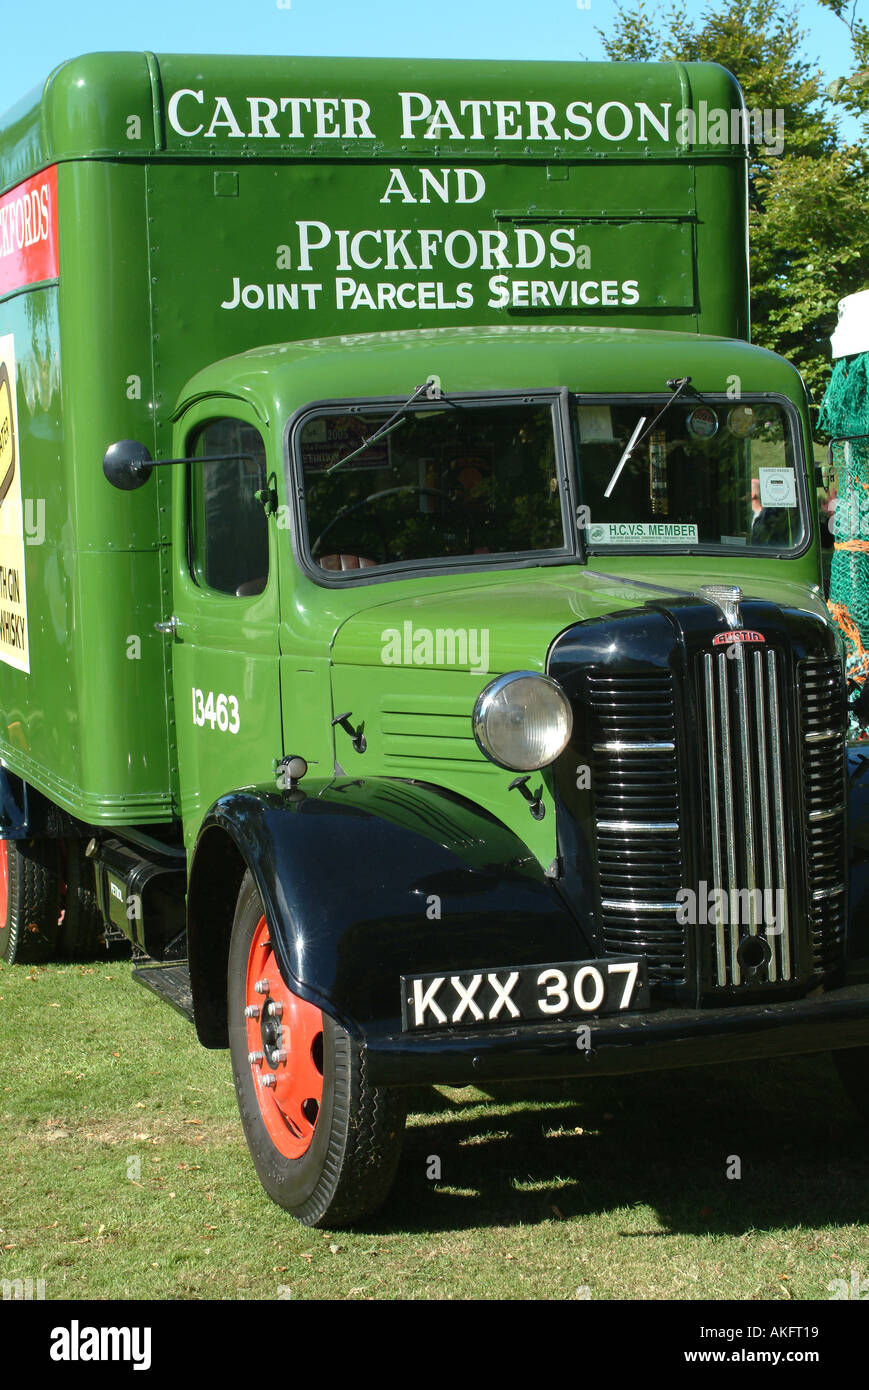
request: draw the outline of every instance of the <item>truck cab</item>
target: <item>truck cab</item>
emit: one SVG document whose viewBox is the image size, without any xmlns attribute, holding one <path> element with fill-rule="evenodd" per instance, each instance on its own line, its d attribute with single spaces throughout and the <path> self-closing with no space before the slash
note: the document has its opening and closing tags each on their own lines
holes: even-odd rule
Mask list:
<svg viewBox="0 0 869 1390">
<path fill-rule="evenodd" d="M 341 338 L 261 349 L 207 368 L 193 379 L 177 411 L 173 450 L 192 464 L 174 472 L 173 663 L 176 707 L 190 713 L 179 730 L 181 784 L 197 791 L 188 822 L 195 838 L 197 805 L 205 810 L 252 766 L 271 777 L 276 749 L 292 748 L 307 760 L 310 776 L 343 772 L 411 776 L 424 758 L 426 771 L 481 800 L 528 840 L 544 869 L 558 857 L 550 788 L 546 786 L 536 820 L 477 742 L 466 714 L 487 682 L 518 668 L 545 675 L 556 638 L 571 626 L 676 596 L 696 602 L 702 587 L 728 584 L 737 564 L 746 589 L 772 602 L 797 603 L 823 623 L 827 613 L 818 589 L 817 533 L 808 481 L 804 394 L 798 374 L 766 351 L 710 339 L 691 339 L 689 383 L 684 335 L 552 327 L 545 332 L 519 325 L 452 337 L 424 330 L 368 335 L 351 348 Z M 363 723 L 364 751 L 342 725 L 310 721 L 314 709 Z M 632 434 L 658 416 L 659 424 L 620 466 Z M 732 373 L 744 383 L 737 400 L 720 388 Z M 792 491 L 770 501 L 769 489 L 783 480 Z M 340 375 L 343 395 L 330 400 L 327 387 Z M 223 461 L 231 440 L 243 462 Z"/>
</svg>

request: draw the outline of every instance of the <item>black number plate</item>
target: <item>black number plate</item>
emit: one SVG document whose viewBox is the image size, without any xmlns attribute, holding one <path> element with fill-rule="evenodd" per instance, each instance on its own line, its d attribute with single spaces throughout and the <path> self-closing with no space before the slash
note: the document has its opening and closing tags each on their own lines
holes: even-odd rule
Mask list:
<svg viewBox="0 0 869 1390">
<path fill-rule="evenodd" d="M 466 1027 L 578 1018 L 649 1008 L 648 978 L 645 958 L 612 957 L 602 960 L 515 967 L 497 967 L 401 977 L 403 1029 L 408 1031 L 456 1026 Z"/>
</svg>

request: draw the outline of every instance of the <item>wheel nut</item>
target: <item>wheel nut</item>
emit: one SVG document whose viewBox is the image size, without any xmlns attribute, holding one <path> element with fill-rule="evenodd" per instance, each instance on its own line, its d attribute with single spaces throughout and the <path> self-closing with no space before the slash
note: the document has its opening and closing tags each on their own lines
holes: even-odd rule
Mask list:
<svg viewBox="0 0 869 1390">
<path fill-rule="evenodd" d="M 266 1073 L 259 1078 L 261 1086 L 268 1088 L 272 1088 L 276 1086 L 276 1076 L 272 1073 Z"/>
<path fill-rule="evenodd" d="M 246 1018 L 253 1019 L 258 1019 L 260 1011 L 259 1006 L 252 1004 L 245 1007 L 244 1014 Z"/>
<path fill-rule="evenodd" d="M 267 1006 L 267 1015 L 274 1018 L 281 1018 L 283 1011 L 283 1004 L 278 1001 L 271 1001 Z"/>
<path fill-rule="evenodd" d="M 268 994 L 269 990 L 269 979 L 265 977 L 256 982 L 253 989 L 259 994 Z"/>
<path fill-rule="evenodd" d="M 272 1054 L 274 1062 L 277 1064 L 286 1062 L 287 1056 L 287 1052 L 283 1049 L 278 1049 Z"/>
<path fill-rule="evenodd" d="M 251 1066 L 253 1066 L 263 1061 L 263 1053 L 260 1051 L 250 1051 L 248 1054 L 248 1061 Z"/>
</svg>

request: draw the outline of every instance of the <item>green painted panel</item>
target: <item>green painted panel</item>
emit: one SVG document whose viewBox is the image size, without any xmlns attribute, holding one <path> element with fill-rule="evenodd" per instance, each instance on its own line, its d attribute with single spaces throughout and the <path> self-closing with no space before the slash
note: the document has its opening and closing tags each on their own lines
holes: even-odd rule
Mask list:
<svg viewBox="0 0 869 1390">
<path fill-rule="evenodd" d="M 30 640 L 30 675 L 0 666 L 0 707 L 5 715 L 0 740 L 9 764 L 67 808 L 92 821 L 147 821 L 167 819 L 172 802 L 164 641 L 154 631 L 154 622 L 163 616 L 168 528 L 163 532 L 157 481 L 138 494 L 121 494 L 106 483 L 100 463 L 107 444 L 121 437 L 153 438 L 150 324 L 147 312 L 147 269 L 144 240 L 144 175 L 138 167 L 80 163 L 59 169 L 60 284 L 13 295 L 0 302 L 0 333 L 14 336 L 17 373 L 21 473 L 28 541 L 25 552 Z"/>
<path fill-rule="evenodd" d="M 124 158 L 139 158 L 156 150 L 154 84 L 157 77 L 156 65 L 143 53 L 105 53 L 88 55 L 65 62 L 48 75 L 45 82 L 0 118 L 0 191 L 6 190 L 47 165 L 77 158 L 109 155 Z"/>
<path fill-rule="evenodd" d="M 451 333 L 436 329 L 346 335 L 255 349 L 232 361 L 211 365 L 189 382 L 185 396 L 229 390 L 253 402 L 278 432 L 295 411 L 314 401 L 376 397 L 406 398 L 430 372 L 439 375 L 444 392 L 556 390 L 563 385 L 579 393 L 597 394 L 666 392 L 666 378 L 690 375 L 697 391 L 724 394 L 735 378 L 742 393 L 771 391 L 789 397 L 801 412 L 806 430 L 805 391 L 798 372 L 779 356 L 739 341 L 663 330 L 637 330 L 566 324 L 503 323 L 486 327 L 464 326 Z"/>
<path fill-rule="evenodd" d="M 242 597 L 209 589 L 188 562 L 186 527 L 189 506 L 187 469 L 174 469 L 173 589 L 171 607 L 178 624 L 175 636 L 162 638 L 171 654 L 181 806 L 186 842 L 191 845 L 204 815 L 219 796 L 242 786 L 272 782 L 276 763 L 283 753 L 279 666 L 279 564 L 276 528 L 270 530 L 268 575 L 265 589 L 258 595 Z M 204 402 L 187 413 L 175 432 L 177 456 L 186 456 L 199 428 L 213 417 L 231 416 L 253 426 L 257 420 L 242 403 Z"/>
<path fill-rule="evenodd" d="M 335 729 L 335 754 L 340 767 L 350 775 L 403 777 L 432 783 L 462 794 L 492 812 L 518 834 L 545 869 L 556 856 L 555 819 L 548 771 L 532 774 L 533 788 L 543 784 L 546 813 L 542 822 L 534 819 L 520 793 L 508 789 L 516 774 L 495 766 L 481 753 L 473 737 L 471 716 L 477 698 L 492 676 L 434 669 L 346 664 L 336 652 L 337 663 L 333 673 L 335 711 L 352 710 L 354 725 L 365 722 L 366 752 L 358 754 L 344 730 Z M 524 597 L 533 599 L 536 585 L 527 585 Z M 453 611 L 448 601 L 441 595 L 444 611 Z M 485 611 L 482 601 L 476 611 Z"/>
<path fill-rule="evenodd" d="M 42 88 L 38 87 L 29 93 L 4 114 L 0 126 L 0 192 L 15 186 L 30 175 L 49 164 L 51 160 L 43 139 L 41 102 Z"/>
<path fill-rule="evenodd" d="M 109 52 L 84 55 L 64 63 L 0 124 L 0 158 L 31 173 L 38 164 L 95 153 L 134 158 L 153 153 L 196 158 L 357 157 L 361 154 L 441 158 L 598 156 L 652 159 L 692 154 L 719 157 L 724 149 L 740 152 L 739 93 L 734 77 L 715 64 L 553 63 L 257 57 Z"/>
<path fill-rule="evenodd" d="M 76 546 L 86 550 L 151 549 L 168 540 L 168 514 L 158 510 L 164 504 L 155 485 L 127 494 L 106 484 L 101 461 L 109 443 L 130 437 L 154 446 L 152 345 L 149 300 L 145 172 L 140 166 L 85 161 L 60 167 L 58 174 L 58 200 L 60 215 L 59 347 L 64 369 L 63 427 L 69 479 L 68 491 Z"/>
<path fill-rule="evenodd" d="M 396 328 L 456 327 L 537 319 L 549 322 L 601 320 L 636 328 L 658 326 L 662 312 L 676 326 L 693 328 L 699 323 L 692 248 L 696 228 L 688 221 L 585 222 L 576 207 L 561 219 L 493 221 L 492 205 L 515 197 L 521 184 L 530 204 L 547 188 L 545 165 L 488 169 L 489 203 L 486 209 L 379 207 L 383 168 L 333 164 L 240 167 L 235 196 L 216 193 L 214 167 L 153 165 L 148 168 L 148 206 L 158 425 L 165 426 L 180 391 L 193 372 L 218 358 L 269 343 Z M 740 326 L 738 282 L 733 282 L 717 321 L 702 320 L 710 331 L 733 334 Z M 606 201 L 608 171 L 592 169 L 600 201 Z M 360 267 L 362 262 L 381 264 L 371 271 Z M 344 394 L 335 384 L 329 394 Z"/>
</svg>

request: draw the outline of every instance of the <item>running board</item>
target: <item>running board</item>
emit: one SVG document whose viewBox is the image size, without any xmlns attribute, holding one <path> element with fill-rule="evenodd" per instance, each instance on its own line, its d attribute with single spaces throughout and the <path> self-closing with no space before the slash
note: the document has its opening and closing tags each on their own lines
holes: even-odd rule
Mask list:
<svg viewBox="0 0 869 1390">
<path fill-rule="evenodd" d="M 166 965 L 165 964 L 134 966 L 132 972 L 133 979 L 162 998 L 190 1021 L 194 1023 L 194 1009 L 188 964 Z"/>
</svg>

